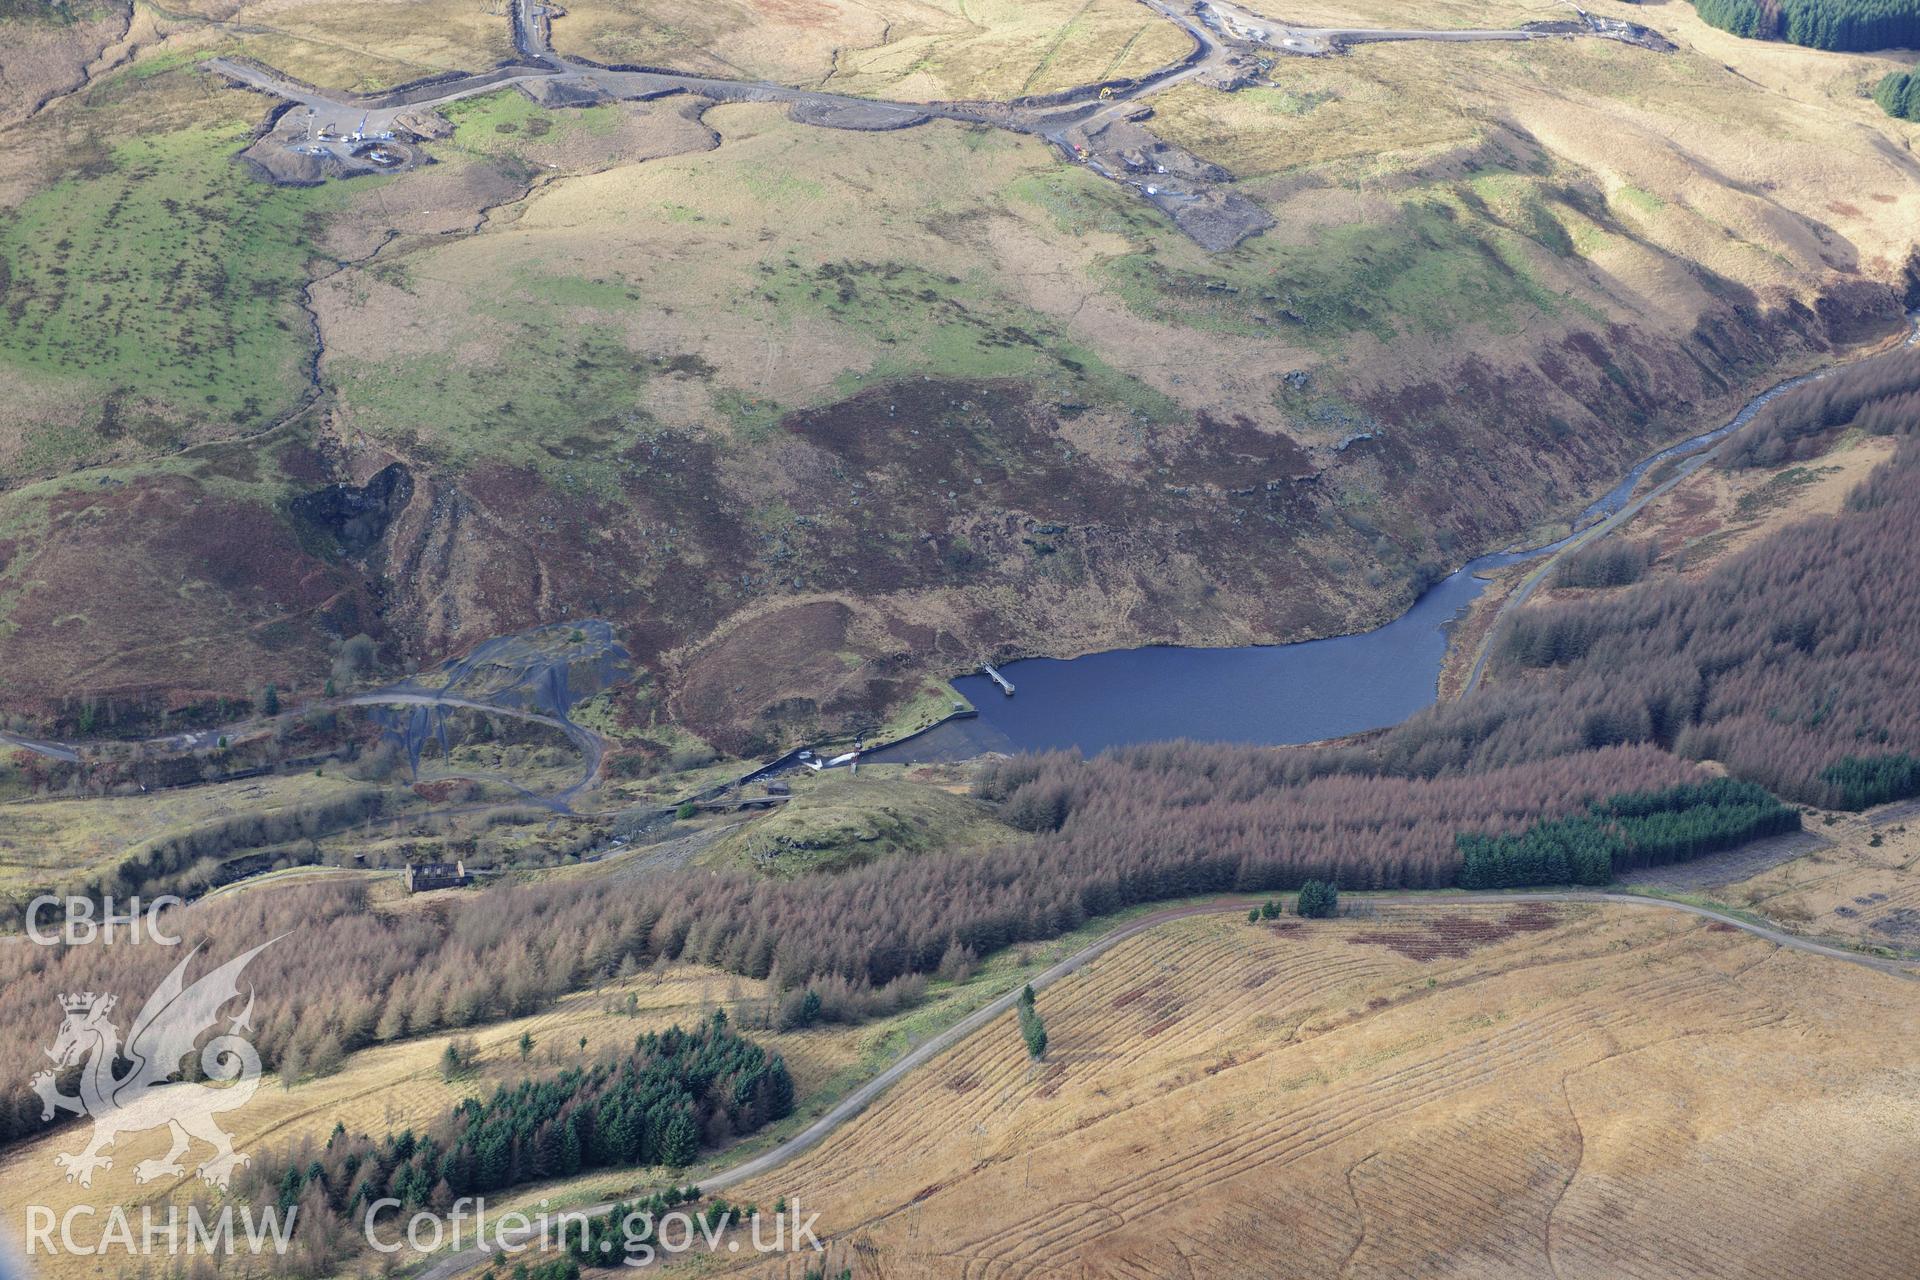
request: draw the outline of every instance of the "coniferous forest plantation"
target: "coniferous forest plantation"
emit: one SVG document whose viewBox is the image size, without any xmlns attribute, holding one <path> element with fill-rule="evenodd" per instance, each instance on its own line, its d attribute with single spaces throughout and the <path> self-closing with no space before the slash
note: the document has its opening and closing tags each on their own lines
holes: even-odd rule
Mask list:
<svg viewBox="0 0 1920 1280">
<path fill-rule="evenodd" d="M 1873 91 L 1873 98 L 1889 115 L 1908 120 L 1920 120 L 1920 78 L 1910 71 L 1888 73 L 1877 82 Z"/>
<path fill-rule="evenodd" d="M 784 1063 L 730 1028 L 723 1012 L 691 1029 L 642 1034 L 624 1061 L 571 1068 L 553 1077 L 501 1087 L 484 1101 L 469 1099 L 425 1133 L 406 1129 L 374 1137 L 337 1127 L 324 1144 L 295 1146 L 249 1166 L 238 1191 L 252 1200 L 297 1210 L 306 1262 L 319 1272 L 337 1260 L 335 1242 L 347 1240 L 377 1202 L 388 1201 L 387 1219 L 426 1205 L 443 1211 L 458 1197 L 496 1192 L 532 1181 L 569 1177 L 584 1171 L 640 1165 L 687 1166 L 701 1150 L 784 1117 L 793 1109 L 793 1086 Z"/>
<path fill-rule="evenodd" d="M 1920 42 L 1920 7 L 1912 0 L 1695 0 L 1695 8 L 1703 19 L 1717 27 L 1748 38 L 1784 41 L 1817 49 L 1843 51 L 1865 51 L 1913 47 Z"/>
</svg>

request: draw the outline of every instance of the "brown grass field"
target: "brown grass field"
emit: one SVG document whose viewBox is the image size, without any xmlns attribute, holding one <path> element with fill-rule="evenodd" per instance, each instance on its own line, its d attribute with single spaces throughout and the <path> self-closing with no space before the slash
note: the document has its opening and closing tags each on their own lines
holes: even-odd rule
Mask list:
<svg viewBox="0 0 1920 1280">
<path fill-rule="evenodd" d="M 268 815 L 299 810 L 311 804 L 358 793 L 364 786 L 336 773 L 325 777 L 306 772 L 144 794 L 115 797 L 34 800 L 0 805 L 0 899 L 23 897 L 25 891 L 77 881 L 112 867 L 143 842 L 200 829 L 239 814 Z"/>
<path fill-rule="evenodd" d="M 1183 57 L 1192 45 L 1178 29 L 1131 0 L 975 0 L 886 0 L 872 5 L 840 0 L 738 0 L 693 7 L 652 0 L 579 0 L 552 27 L 556 51 L 605 63 L 662 66 L 717 75 L 832 87 L 845 92 L 901 98 L 1007 98 L 1148 71 Z M 513 57 L 505 0 L 177 0 L 160 12 L 144 11 L 146 38 L 219 39 L 309 82 L 367 92 L 447 70 L 480 70 Z M 120 24 L 102 22 L 52 34 L 35 32 L 15 74 L 0 80 L 0 117 L 40 84 L 70 81 Z"/>
<path fill-rule="evenodd" d="M 185 0 L 165 7 L 187 30 L 205 24 L 222 36 L 240 41 L 246 52 L 313 83 L 369 92 L 445 70 L 480 70 L 513 56 L 505 0 Z"/>
<path fill-rule="evenodd" d="M 1433 908 L 1356 921 L 1253 926 L 1235 917 L 1180 922 L 1131 941 L 1040 996 L 1052 1040 L 1045 1065 L 1030 1066 L 1008 1017 L 929 1065 L 818 1151 L 729 1197 L 763 1203 L 783 1194 L 819 1211 L 832 1244 L 827 1273 L 865 1277 L 1210 1276 L 1906 1277 L 1920 1240 L 1919 1181 L 1907 1156 L 1919 1118 L 1911 1063 L 1920 1039 L 1906 982 L 1784 951 L 1737 932 L 1635 908 Z M 798 1278 L 803 1262 L 784 1258 L 753 1273 Z"/>
<path fill-rule="evenodd" d="M 996 821 L 990 808 L 957 785 L 954 792 L 863 768 L 861 775 L 794 779 L 793 799 L 778 809 L 736 827 L 699 858 L 703 865 L 744 867 L 786 877 L 851 868 L 877 859 L 950 849 L 982 848 L 1023 839 L 1025 835 Z"/>
<path fill-rule="evenodd" d="M 886 0 L 874 4 L 841 0 L 733 0 L 692 8 L 660 0 L 580 0 L 553 27 L 557 50 L 603 62 L 666 65 L 723 75 L 819 86 L 866 95 L 916 100 L 1012 97 L 1054 91 L 1115 76 L 1136 75 L 1184 57 L 1192 43 L 1175 27 L 1131 0 Z"/>
<path fill-rule="evenodd" d="M 1920 1045 L 1909 981 L 1785 950 L 1728 927 L 1642 907 L 1431 903 L 1384 907 L 1351 897 L 1340 920 L 1249 923 L 1239 914 L 1187 918 L 1129 940 L 1039 995 L 1051 1042 L 1044 1063 L 1030 1064 L 1008 1015 L 917 1070 L 816 1149 L 726 1194 L 735 1204 L 789 1201 L 818 1214 L 829 1257 L 697 1258 L 672 1274 L 742 1273 L 799 1280 L 811 1264 L 861 1277 L 1189 1276 L 1788 1277 L 1902 1280 L 1920 1237 L 1910 1145 L 1920 1119 L 1912 1063 Z M 568 996 L 535 1016 L 363 1049 L 332 1074 L 285 1089 L 273 1075 L 227 1125 L 239 1150 L 268 1154 L 345 1127 L 375 1133 L 429 1125 L 460 1099 L 628 1046 L 635 1034 L 729 1009 L 738 1021 L 766 997 L 765 984 L 694 966 L 677 966 Z M 927 1005 L 864 1027 L 748 1033 L 788 1060 L 799 1104 L 793 1117 L 681 1174 L 659 1169 L 606 1170 L 488 1198 L 493 1210 L 585 1204 L 721 1169 L 794 1132 L 908 1046 L 1112 926 L 1100 923 L 1072 937 L 998 956 L 965 984 L 939 986 Z M 1880 892 L 1885 912 L 1914 902 L 1915 849 L 1897 812 L 1822 828 L 1839 846 L 1756 877 L 1750 908 L 1783 916 Z M 166 1147 L 162 1131 L 124 1137 L 90 1192 L 63 1181 L 51 1157 L 80 1145 L 85 1125 L 69 1125 L 0 1155 L 0 1194 L 8 1205 L 166 1207 L 197 1195 L 191 1176 L 141 1187 L 131 1169 Z M 467 1035 L 479 1046 L 479 1067 L 450 1081 L 439 1070 L 444 1045 Z M 94 1259 L 38 1258 L 33 1274 L 62 1280 L 102 1274 Z M 403 899 L 379 885 L 383 909 L 433 910 L 435 895 Z M 383 1274 L 370 1256 L 340 1274 Z"/>
<path fill-rule="evenodd" d="M 1712 899 L 1761 914 L 1803 934 L 1842 940 L 1851 945 L 1912 955 L 1920 952 L 1920 805 L 1901 802 L 1862 814 L 1832 814 L 1809 820 L 1808 829 L 1830 843 L 1794 859 L 1705 891 Z"/>
<path fill-rule="evenodd" d="M 570 1181 L 520 1187 L 488 1199 L 497 1212 L 543 1205 L 564 1208 L 690 1180 L 790 1135 L 906 1050 L 1111 928 L 1108 920 L 1060 938 L 995 955 L 966 978 L 937 983 L 923 1003 L 898 1015 L 859 1026 L 819 1025 L 800 1032 L 775 1032 L 752 1024 L 769 994 L 766 983 L 696 965 L 677 965 L 643 972 L 565 996 L 537 1015 L 379 1045 L 350 1054 L 338 1071 L 288 1087 L 273 1073 L 264 1074 L 253 1100 L 223 1118 L 237 1150 L 258 1155 L 282 1152 L 304 1141 L 323 1143 L 336 1124 L 375 1136 L 409 1126 L 424 1130 L 465 1097 L 486 1097 L 498 1086 L 629 1050 L 638 1033 L 691 1024 L 724 1008 L 750 1037 L 785 1059 L 796 1089 L 793 1115 L 683 1171 L 650 1168 L 600 1169 Z M 52 1156 L 81 1147 L 88 1128 L 83 1120 L 0 1152 L 0 1248 L 20 1239 L 25 1205 L 46 1205 L 59 1215 L 77 1204 L 139 1211 L 192 1203 L 202 1192 L 192 1174 L 141 1186 L 133 1176 L 134 1165 L 167 1149 L 165 1130 L 126 1135 L 112 1148 L 113 1168 L 97 1173 L 91 1190 L 65 1181 Z M 433 911 L 456 890 L 407 896 L 391 876 L 370 881 L 369 896 L 381 911 Z M 36 1257 L 31 1275 L 59 1280 L 98 1276 L 101 1264 L 79 1256 Z M 441 1058 L 449 1041 L 471 1039 L 479 1051 L 475 1069 L 450 1080 L 442 1074 Z M 296 869 L 223 892 L 266 892 L 320 873 Z M 371 1254 L 349 1262 L 341 1275 L 385 1275 Z M 243 1258 L 218 1273 L 233 1280 L 260 1273 Z M 586 872 L 607 875 L 610 886 L 623 877 L 617 866 Z M 524 1060 L 517 1046 L 523 1032 L 536 1042 Z M 135 1275 L 138 1261 L 110 1273 Z M 59 1013 L 49 1009 L 49 1037 Z"/>
</svg>

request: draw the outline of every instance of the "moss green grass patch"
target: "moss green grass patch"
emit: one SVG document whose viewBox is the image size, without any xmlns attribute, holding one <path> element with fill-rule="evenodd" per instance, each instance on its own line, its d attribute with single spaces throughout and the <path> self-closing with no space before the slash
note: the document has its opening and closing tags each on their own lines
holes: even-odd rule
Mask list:
<svg viewBox="0 0 1920 1280">
<path fill-rule="evenodd" d="M 1020 379 L 1035 382 L 1062 399 L 1124 405 L 1153 421 L 1168 421 L 1179 415 L 1173 402 L 1066 337 L 1048 317 L 1003 297 L 989 282 L 931 271 L 911 263 L 844 260 L 804 267 L 791 258 L 777 264 L 763 264 L 753 298 L 795 318 L 822 317 L 867 339 L 880 353 L 860 380 L 843 374 L 836 389 L 847 396 L 872 383 L 919 375 L 962 380 Z"/>
<path fill-rule="evenodd" d="M 452 146 L 477 154 L 496 155 L 515 150 L 520 141 L 542 139 L 577 130 L 599 135 L 612 132 L 619 123 L 619 108 L 608 106 L 551 110 L 538 105 L 516 90 L 508 89 L 451 103 L 440 111 L 455 127 Z"/>
<path fill-rule="evenodd" d="M 112 147 L 107 164 L 81 171 L 29 197 L 0 227 L 0 361 L 31 372 L 90 382 L 104 406 L 92 423 L 43 444 L 46 464 L 83 457 L 93 443 L 125 431 L 152 432 L 159 448 L 171 432 L 207 421 L 259 426 L 289 405 L 302 385 L 300 366 L 311 341 L 296 302 L 307 275 L 314 220 L 344 199 L 340 188 L 282 189 L 258 182 L 233 158 L 247 131 L 236 125 L 139 137 Z"/>
<path fill-rule="evenodd" d="M 613 456 L 636 436 L 651 432 L 652 420 L 637 404 L 652 368 L 611 330 L 594 324 L 574 324 L 536 314 L 517 323 L 512 339 L 484 358 L 449 361 L 441 352 L 381 361 L 342 361 L 329 366 L 331 377 L 353 408 L 357 423 L 372 436 L 405 437 L 411 449 L 460 468 L 486 462 L 528 467 L 565 484 L 612 492 L 617 485 Z"/>
<path fill-rule="evenodd" d="M 1531 275 L 1525 246 L 1532 238 L 1471 210 L 1453 192 L 1408 201 L 1390 221 L 1331 226 L 1305 244 L 1285 244 L 1259 237 L 1212 259 L 1187 251 L 1170 228 L 1140 251 L 1111 260 L 1105 268 L 1130 309 L 1154 320 L 1212 332 L 1300 337 L 1326 344 L 1355 332 L 1369 332 L 1386 342 L 1403 333 L 1441 334 L 1461 326 L 1480 323 L 1498 332 L 1515 332 L 1517 311 L 1552 312 L 1558 302 Z M 1567 243 L 1555 223 L 1556 235 L 1550 251 Z"/>
</svg>

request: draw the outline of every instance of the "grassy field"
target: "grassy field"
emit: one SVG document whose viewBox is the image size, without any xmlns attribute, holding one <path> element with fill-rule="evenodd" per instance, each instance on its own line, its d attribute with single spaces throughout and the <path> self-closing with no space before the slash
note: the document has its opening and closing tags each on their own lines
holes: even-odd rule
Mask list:
<svg viewBox="0 0 1920 1280">
<path fill-rule="evenodd" d="M 1024 837 L 996 820 L 984 804 L 943 788 L 891 777 L 873 777 L 870 772 L 859 777 L 840 774 L 796 779 L 792 801 L 722 837 L 701 859 L 704 864 L 749 867 L 782 877 L 850 868 L 880 858 L 912 855 L 949 848 L 964 849 L 1010 842 Z"/>
<path fill-rule="evenodd" d="M 516 151 L 522 135 L 530 142 L 578 130 L 602 137 L 615 130 L 626 108 L 614 105 L 554 111 L 542 108 L 520 93 L 508 90 L 462 100 L 448 105 L 440 114 L 456 126 L 452 144 L 458 150 L 496 155 Z"/>
<path fill-rule="evenodd" d="M 1559 248 L 1566 234 L 1544 214 L 1545 227 L 1521 234 L 1461 201 L 1460 192 L 1434 191 L 1407 202 L 1379 222 L 1327 229 L 1302 246 L 1262 237 L 1221 258 L 1153 251 L 1122 257 L 1107 265 L 1115 289 L 1131 308 L 1155 320 L 1207 332 L 1255 336 L 1273 328 L 1326 347 L 1364 331 L 1387 345 L 1403 335 L 1438 337 L 1470 325 L 1497 335 L 1516 336 L 1525 317 L 1552 316 L 1559 300 L 1536 279 L 1530 259 Z"/>
<path fill-rule="evenodd" d="M 1009 1016 L 927 1067 L 818 1150 L 730 1196 L 763 1203 L 783 1194 L 819 1211 L 835 1245 L 828 1273 L 962 1275 L 966 1268 L 1194 1270 L 1221 1275 L 1282 1264 L 1303 1274 L 1396 1275 L 1445 1257 L 1479 1275 L 1721 1274 L 1762 1266 L 1779 1275 L 1901 1276 L 1920 1232 L 1901 1137 L 1916 1121 L 1906 1067 L 1916 1047 L 1904 983 L 1773 949 L 1748 937 L 1626 909 L 1433 909 L 1380 919 L 1264 926 L 1218 918 L 1175 924 L 1124 944 L 1038 1000 L 1051 1037 L 1046 1062 L 1030 1066 Z"/>
<path fill-rule="evenodd" d="M 1110 917 L 1055 940 L 996 955 L 961 980 L 933 982 L 925 1002 L 899 1015 L 859 1026 L 823 1025 L 791 1033 L 755 1027 L 769 993 L 764 983 L 697 966 L 678 965 L 612 980 L 593 990 L 568 995 L 540 1013 L 455 1033 L 400 1040 L 355 1052 L 330 1074 L 288 1082 L 268 1073 L 250 1104 L 224 1117 L 237 1150 L 278 1152 L 303 1141 L 323 1142 L 336 1125 L 377 1134 L 410 1126 L 423 1130 L 465 1098 L 484 1098 L 501 1085 L 626 1051 L 640 1032 L 689 1025 L 722 1008 L 749 1036 L 784 1057 L 797 1088 L 794 1115 L 684 1171 L 645 1168 L 607 1169 L 566 1182 L 538 1184 L 489 1197 L 489 1213 L 573 1206 L 698 1178 L 703 1170 L 732 1163 L 800 1130 L 851 1089 L 914 1046 L 1114 926 Z M 126 1135 L 114 1146 L 114 1168 L 98 1174 L 91 1192 L 64 1181 L 51 1156 L 76 1145 L 79 1130 L 70 1127 L 0 1154 L 0 1185 L 11 1205 L 44 1204 L 59 1212 L 76 1203 L 125 1206 L 137 1216 L 142 1205 L 186 1204 L 196 1192 L 191 1176 L 141 1186 L 131 1173 L 135 1163 L 165 1151 L 165 1131 Z M 402 895 L 390 878 L 368 888 L 381 911 L 432 911 L 448 894 Z M 36 1276 L 97 1276 L 98 1261 L 69 1255 L 42 1260 Z M 475 1068 L 450 1078 L 441 1069 L 447 1043 L 470 1038 L 479 1051 Z M 342 1274 L 379 1274 L 379 1258 L 369 1255 Z M 305 873 L 290 872 L 245 890 L 271 893 L 273 882 L 296 883 Z M 522 1034 L 534 1040 L 526 1058 L 519 1051 Z M 245 1275 L 244 1258 L 230 1274 Z"/>
<path fill-rule="evenodd" d="M 555 48 L 605 62 L 677 67 L 723 75 L 830 87 L 844 92 L 918 100 L 1009 97 L 1050 92 L 1115 76 L 1136 75 L 1184 57 L 1192 44 L 1178 29 L 1129 0 L 1012 0 L 855 3 L 825 0 L 794 4 L 768 0 L 729 0 L 694 10 L 656 0 L 581 0 L 553 25 Z"/>
<path fill-rule="evenodd" d="M 1281 354 L 1313 365 L 1352 347 L 1363 337 L 1386 358 L 1405 339 L 1440 345 L 1468 329 L 1490 338 L 1596 317 L 1592 307 L 1563 287 L 1568 270 L 1578 270 L 1575 237 L 1588 220 L 1524 156 L 1498 152 L 1470 179 L 1415 168 L 1396 172 L 1387 191 L 1340 203 L 1324 188 L 1286 203 L 1280 227 L 1222 254 L 1209 254 L 1177 234 L 1131 197 L 1083 170 L 1056 168 L 1024 177 L 1010 189 L 1017 202 L 1041 213 L 1061 232 L 1112 247 L 1089 263 L 1089 286 L 1165 335 L 1165 341 L 1195 359 L 1181 380 L 1224 378 L 1211 354 L 1226 337 L 1244 340 L 1230 348 L 1233 367 L 1269 369 Z M 1250 90 L 1226 99 L 1209 92 L 1206 101 L 1234 103 L 1237 139 L 1262 137 L 1262 122 L 1243 113 L 1248 100 L 1274 91 Z M 1233 162 L 1233 148 L 1188 138 L 1202 154 Z M 1181 89 L 1168 96 L 1172 102 L 1202 91 Z"/>
<path fill-rule="evenodd" d="M 193 20 L 218 22 L 216 30 L 246 53 L 312 84 L 368 93 L 447 70 L 483 70 L 512 56 L 506 4 L 501 0 L 175 0 L 165 7 L 190 32 L 198 27 Z"/>
<path fill-rule="evenodd" d="M 1128 0 L 1065 0 L 914 3 L 890 0 L 874 6 L 824 0 L 793 4 L 762 0 L 731 0 L 694 9 L 648 0 L 581 0 L 553 23 L 555 49 L 606 63 L 660 66 L 732 77 L 829 86 L 851 93 L 908 98 L 1005 97 L 1048 92 L 1113 76 L 1136 75 L 1183 57 L 1191 44 L 1175 27 Z M 219 32 L 244 51 L 309 82 L 367 93 L 449 69 L 480 70 L 513 57 L 505 0 L 179 0 L 168 12 L 180 18 L 220 21 Z"/>
<path fill-rule="evenodd" d="M 89 3 L 85 0 L 0 0 L 0 20 L 20 22 L 24 26 L 31 25 L 60 27 L 98 19 L 110 7 L 103 3 Z"/>
<path fill-rule="evenodd" d="M 336 1124 L 377 1135 L 430 1126 L 465 1098 L 486 1098 L 500 1085 L 557 1071 L 559 1066 L 627 1052 L 640 1032 L 690 1024 L 718 1008 L 758 998 L 760 985 L 711 971 L 684 968 L 566 997 L 546 1012 L 450 1036 L 429 1036 L 379 1046 L 354 1054 L 336 1073 L 290 1086 L 268 1073 L 251 1103 L 224 1118 L 237 1150 L 263 1152 L 284 1149 L 303 1140 L 323 1143 Z M 121 1204 L 138 1213 L 138 1205 L 184 1204 L 196 1193 L 193 1176 L 140 1185 L 131 1172 L 136 1161 L 161 1155 L 167 1147 L 166 1129 L 124 1137 L 114 1148 L 114 1168 L 98 1175 L 90 1193 L 64 1181 L 51 1155 L 74 1146 L 82 1130 L 71 1128 L 11 1150 L 0 1160 L 0 1180 L 11 1204 Z M 860 1072 L 865 1032 L 831 1029 L 784 1035 L 759 1033 L 755 1036 L 786 1059 L 802 1109 L 844 1088 L 847 1074 Z M 539 1192 L 561 1204 L 667 1174 L 665 1170 L 602 1170 L 571 1185 L 545 1186 Z M 440 1069 L 447 1042 L 471 1035 L 480 1050 L 476 1068 L 448 1080 Z M 65 1256 L 36 1261 L 36 1275 L 97 1276 L 97 1261 Z M 523 1061 L 517 1045 L 523 1033 L 534 1037 L 534 1051 Z"/>
<path fill-rule="evenodd" d="M 1908 802 L 1861 814 L 1825 814 L 1808 820 L 1808 829 L 1826 842 L 1814 850 L 1757 873 L 1696 891 L 1701 897 L 1775 921 L 1794 932 L 1902 955 L 1920 955 L 1920 813 Z"/>
<path fill-rule="evenodd" d="M 1015 1266 L 1105 1266 L 1126 1257 L 1163 1274 L 1181 1258 L 1229 1273 L 1281 1251 L 1315 1274 L 1347 1264 L 1356 1275 L 1390 1275 L 1433 1255 L 1474 1259 L 1478 1274 L 1657 1275 L 1677 1258 L 1693 1275 L 1743 1269 L 1760 1250 L 1781 1275 L 1818 1275 L 1838 1255 L 1852 1277 L 1896 1277 L 1917 1238 L 1902 1136 L 1917 1120 L 1906 1080 L 1916 1041 L 1901 980 L 1777 949 L 1746 934 L 1641 908 L 1449 904 L 1378 908 L 1360 896 L 1344 920 L 1250 924 L 1237 914 L 1178 922 L 1129 941 L 1039 997 L 1051 1041 L 1045 1062 L 1031 1065 L 1007 1017 L 920 1069 L 817 1150 L 728 1195 L 734 1201 L 800 1203 L 853 1275 L 957 1275 L 968 1258 Z M 258 1153 L 323 1139 L 337 1125 L 376 1133 L 429 1125 L 462 1098 L 625 1048 L 638 1032 L 701 1019 L 720 1007 L 786 1060 L 798 1086 L 795 1116 L 687 1171 L 609 1170 L 488 1198 L 490 1211 L 583 1204 L 723 1168 L 794 1132 L 907 1048 L 1113 926 L 1107 919 L 1054 942 L 1000 954 L 962 983 L 936 983 L 923 1006 L 867 1026 L 778 1033 L 752 1028 L 765 984 L 689 965 L 624 976 L 525 1018 L 363 1049 L 329 1074 L 288 1084 L 272 1076 L 228 1124 L 238 1148 Z M 190 1177 L 140 1187 L 130 1169 L 165 1146 L 159 1132 L 124 1137 L 90 1194 L 62 1181 L 50 1155 L 77 1145 L 71 1127 L 5 1153 L 0 1178 L 11 1203 L 163 1206 L 192 1196 Z M 471 1035 L 479 1065 L 449 1080 L 440 1069 L 447 1041 Z M 89 1276 L 90 1260 L 48 1260 L 37 1275 Z M 432 898 L 398 898 L 382 884 L 381 910 L 432 909 Z M 1899 886 L 1911 887 L 1911 851 L 1889 850 Z M 1807 1230 L 1792 1210 L 1819 1212 L 1820 1231 Z"/>
<path fill-rule="evenodd" d="M 302 384 L 299 366 L 309 341 L 297 304 L 317 216 L 341 205 L 339 188 L 298 191 L 265 188 L 231 160 L 246 133 L 238 124 L 134 139 L 115 145 L 94 166 L 28 198 L 0 230 L 0 261 L 7 305 L 0 312 L 0 362 L 42 379 L 79 379 L 104 406 L 92 419 L 39 424 L 0 444 L 0 466 L 16 476 L 56 471 L 132 441 L 147 449 L 174 447 L 216 423 L 226 428 L 258 426 L 288 405 Z"/>
<path fill-rule="evenodd" d="M 357 794 L 366 787 L 336 771 L 320 776 L 308 772 L 119 797 L 38 800 L 0 805 L 0 898 L 23 901 L 28 894 L 55 885 L 75 883 L 110 870 L 147 843 L 218 826 L 223 820 L 242 815 L 269 817 L 296 814 L 313 805 Z"/>
<path fill-rule="evenodd" d="M 751 442 L 785 411 L 852 393 L 866 383 L 910 376 L 1029 379 L 1055 397 L 1134 407 L 1159 420 L 1172 415 L 1171 401 L 1118 370 L 1018 294 L 978 247 L 948 244 L 923 222 L 956 223 L 989 202 L 976 193 L 1010 160 L 1023 169 L 1040 158 L 1007 138 L 946 127 L 859 140 L 791 125 L 761 107 L 710 112 L 730 138 L 721 152 L 584 176 L 534 201 L 498 244 L 471 241 L 412 256 L 387 281 L 347 278 L 324 292 L 330 372 L 357 427 L 377 437 L 403 431 L 457 465 L 484 458 L 579 474 L 658 426 L 722 425 Z M 593 130 L 595 117 L 539 112 L 514 94 L 462 104 L 456 143 L 515 148 L 535 127 Z M 832 230 L 808 249 L 764 256 L 765 237 L 798 217 Z M 871 182 L 898 164 L 933 186 L 904 186 L 875 210 Z M 425 341 L 362 351 L 351 330 L 371 335 L 393 324 Z M 853 168 L 835 172 L 835 157 L 852 149 Z"/>
</svg>

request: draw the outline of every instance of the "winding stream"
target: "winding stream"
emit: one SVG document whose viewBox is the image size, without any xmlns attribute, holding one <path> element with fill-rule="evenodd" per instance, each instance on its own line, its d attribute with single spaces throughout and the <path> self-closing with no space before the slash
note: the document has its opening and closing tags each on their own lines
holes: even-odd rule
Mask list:
<svg viewBox="0 0 1920 1280">
<path fill-rule="evenodd" d="M 1432 587 L 1402 616 L 1374 631 L 1291 644 L 1226 648 L 1192 648 L 1164 645 L 1096 653 L 1073 659 L 1026 658 L 1000 668 L 1019 692 L 1008 698 L 983 674 L 954 679 L 953 687 L 980 711 L 977 721 L 952 721 L 914 739 L 868 754 L 865 761 L 887 763 L 962 758 L 988 750 L 1020 751 L 1077 748 L 1089 754 L 1117 746 L 1179 738 L 1264 745 L 1300 744 L 1393 725 L 1433 703 L 1452 626 L 1489 585 L 1486 575 L 1501 568 L 1550 556 L 1622 513 L 1651 471 L 1665 463 L 1690 460 L 1700 466 L 1710 449 L 1752 420 L 1762 407 L 1780 395 L 1829 375 L 1844 364 L 1782 381 L 1752 399 L 1725 423 L 1652 453 L 1580 514 L 1570 535 L 1546 545 L 1480 556 Z M 1908 347 L 1920 342 L 1920 311 L 1909 314 Z"/>
</svg>

